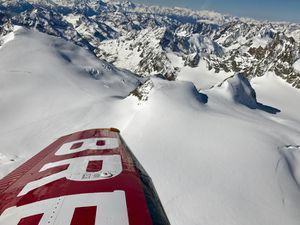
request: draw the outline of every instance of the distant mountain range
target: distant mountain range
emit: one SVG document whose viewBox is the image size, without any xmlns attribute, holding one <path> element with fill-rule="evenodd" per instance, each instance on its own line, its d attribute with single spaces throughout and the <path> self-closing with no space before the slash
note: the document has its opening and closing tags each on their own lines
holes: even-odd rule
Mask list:
<svg viewBox="0 0 300 225">
<path fill-rule="evenodd" d="M 112 1 L 90 0 L 81 1 L 61 0 L 17 0 L 12 1 L 0 1 L 0 37 L 9 32 L 17 25 L 33 28 L 45 33 L 63 38 L 88 49 L 98 57 L 121 68 L 126 69 L 141 76 L 160 75 L 170 80 L 174 80 L 183 67 L 197 67 L 200 61 L 205 61 L 208 69 L 218 73 L 222 71 L 230 73 L 241 72 L 250 78 L 263 75 L 269 71 L 273 71 L 279 76 L 295 87 L 300 88 L 300 73 L 295 65 L 299 63 L 300 53 L 300 24 L 281 22 L 262 22 L 245 18 L 240 18 L 209 11 L 194 11 L 189 9 L 139 5 L 128 1 Z M 172 60 L 175 56 L 179 60 Z"/>
</svg>

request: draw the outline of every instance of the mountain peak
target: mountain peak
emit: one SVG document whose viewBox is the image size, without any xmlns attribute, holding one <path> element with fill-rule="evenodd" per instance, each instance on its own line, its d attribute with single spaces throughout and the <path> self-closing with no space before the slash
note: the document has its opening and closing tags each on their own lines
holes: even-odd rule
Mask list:
<svg viewBox="0 0 300 225">
<path fill-rule="evenodd" d="M 277 23 L 253 21 L 249 21 L 210 11 L 195 11 L 190 9 L 140 5 L 127 1 L 109 0 L 111 1 L 91 0 L 80 1 L 76 0 L 21 0 L 16 4 L 6 1 L 0 7 L 4 11 L 11 16 L 11 20 L 13 24 L 34 28 L 46 33 L 64 38 L 88 49 L 98 57 L 124 69 L 129 70 L 142 76 L 161 75 L 168 79 L 176 79 L 177 75 L 186 67 L 198 68 L 200 62 L 205 62 L 209 71 L 213 73 L 226 73 L 230 76 L 235 73 L 243 73 L 250 79 L 257 76 L 262 76 L 268 72 L 274 72 L 295 87 L 300 88 L 300 72 L 294 68 L 294 64 L 300 57 L 300 25 L 287 23 Z"/>
</svg>

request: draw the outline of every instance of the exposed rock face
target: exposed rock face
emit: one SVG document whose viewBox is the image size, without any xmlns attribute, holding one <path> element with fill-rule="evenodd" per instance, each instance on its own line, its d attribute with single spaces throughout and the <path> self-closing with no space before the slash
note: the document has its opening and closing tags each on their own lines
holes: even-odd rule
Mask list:
<svg viewBox="0 0 300 225">
<path fill-rule="evenodd" d="M 192 54 L 188 56 L 185 62 L 185 66 L 196 67 L 198 66 L 200 59 L 200 55 L 197 53 L 193 54 Z"/>
<path fill-rule="evenodd" d="M 268 34 L 269 36 L 263 38 L 268 41 L 259 45 L 253 42 L 253 40 L 239 47 L 233 51 L 228 52 L 221 63 L 219 57 L 209 61 L 211 63 L 211 67 L 218 70 L 223 69 L 228 71 L 241 72 L 250 77 L 261 76 L 270 71 L 274 71 L 278 75 L 294 86 L 300 88 L 300 73 L 295 69 L 293 65 L 300 56 L 300 44 L 295 41 L 293 37 L 289 37 L 283 33 L 279 32 L 275 34 Z"/>
<path fill-rule="evenodd" d="M 14 28 L 13 24 L 11 22 L 4 14 L 0 13 L 0 47 L 2 46 L 4 42 L 3 37 L 12 32 L 13 32 Z"/>
<path fill-rule="evenodd" d="M 0 0 L 0 13 L 14 24 L 37 29 L 42 32 L 64 38 L 88 49 L 98 57 L 112 63 L 117 66 L 126 69 L 143 76 L 155 75 L 160 74 L 171 80 L 176 79 L 177 74 L 183 66 L 197 67 L 200 60 L 206 60 L 209 69 L 216 72 L 223 71 L 232 73 L 241 72 L 250 78 L 262 75 L 269 71 L 273 71 L 295 87 L 300 88 L 300 75 L 293 65 L 300 57 L 300 24 L 260 22 L 254 20 L 229 16 L 207 11 L 196 11 L 180 8 L 172 8 L 138 5 L 128 1 L 111 1 L 89 0 L 82 1 L 72 0 L 16 0 L 8 1 Z M 168 56 L 171 51 L 183 59 L 184 65 L 176 65 Z"/>
<path fill-rule="evenodd" d="M 3 14 L 0 13 L 0 37 L 2 37 L 13 31 L 13 25 L 9 19 Z"/>
<path fill-rule="evenodd" d="M 139 86 L 129 94 L 132 96 L 133 96 L 137 97 L 140 101 L 147 101 L 149 97 L 149 95 L 154 86 L 153 81 L 150 79 L 148 80 L 144 83 Z"/>
</svg>

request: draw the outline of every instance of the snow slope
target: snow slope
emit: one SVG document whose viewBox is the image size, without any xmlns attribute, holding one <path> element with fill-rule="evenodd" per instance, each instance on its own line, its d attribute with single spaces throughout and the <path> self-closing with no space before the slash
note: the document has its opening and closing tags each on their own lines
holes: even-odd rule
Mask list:
<svg viewBox="0 0 300 225">
<path fill-rule="evenodd" d="M 1 34 L 0 39 L 0 48 L 5 44 L 14 39 L 14 32 L 8 32 L 7 34 L 3 36 Z M 17 26 L 13 29 L 16 31 L 21 27 Z"/>
<path fill-rule="evenodd" d="M 293 65 L 296 70 L 299 71 L 300 71 L 300 59 L 299 59 L 293 64 L 295 65 Z"/>
<path fill-rule="evenodd" d="M 300 130 L 299 103 L 300 91 L 285 83 L 273 74 L 254 79 L 251 83 L 256 91 L 256 99 L 263 107 L 250 108 L 242 102 L 248 101 L 250 86 L 237 76 L 225 81 L 219 86 L 219 78 L 206 75 L 198 80 L 196 75 L 191 76 L 197 87 L 192 82 L 180 80 L 171 82 L 156 78 L 151 78 L 154 85 L 148 96 L 148 100 L 141 102 L 134 96 L 126 97 L 137 85 L 138 79 L 131 74 L 117 69 L 96 59 L 86 51 L 63 40 L 22 29 L 17 32 L 14 40 L 6 43 L 0 51 L 0 144 L 0 170 L 2 176 L 39 151 L 60 136 L 80 130 L 101 127 L 118 127 L 131 149 L 152 178 L 172 225 L 216 224 L 229 225 L 266 225 L 299 224 L 300 218 L 299 156 Z M 197 88 L 201 88 L 201 79 L 206 82 L 202 87 L 215 86 L 198 93 Z M 243 94 L 242 101 L 238 101 L 233 97 L 237 94 Z M 200 76 L 202 70 L 198 67 Z M 228 87 L 241 87 L 245 89 Z"/>
<path fill-rule="evenodd" d="M 9 149 L 2 152 L 1 161 L 18 160 L 22 161 L 38 151 L 54 139 L 57 138 L 57 134 L 61 135 L 72 130 L 80 130 L 82 125 L 97 127 L 103 127 L 117 125 L 104 118 L 103 114 L 110 116 L 106 113 L 102 113 L 104 109 L 111 111 L 108 102 L 125 97 L 138 85 L 140 79 L 127 72 L 123 72 L 108 64 L 100 61 L 87 51 L 80 48 L 61 39 L 55 38 L 36 32 L 21 29 L 16 32 L 14 40 L 4 45 L 0 52 L 0 68 L 1 72 L 0 81 L 0 142 L 3 149 Z M 119 118 L 119 127 L 121 122 L 122 110 L 115 110 L 116 114 L 111 113 L 113 117 Z M 6 169 L 1 164 L 1 175 L 6 174 Z M 102 123 L 95 124 L 91 118 L 96 119 Z M 36 147 L 33 143 L 40 143 Z"/>
<path fill-rule="evenodd" d="M 177 77 L 178 80 L 187 81 L 193 82 L 195 86 L 199 89 L 208 89 L 217 84 L 222 82 L 223 80 L 232 75 L 233 74 L 227 73 L 222 71 L 218 73 L 214 73 L 213 70 L 208 70 L 207 65 L 207 63 L 203 60 L 201 60 L 198 66 L 194 68 L 187 66 L 183 67 L 181 71 L 179 73 Z"/>
<path fill-rule="evenodd" d="M 294 122 L 294 129 L 270 119 L 277 116 L 260 110 L 253 110 L 235 103 L 230 98 L 226 99 L 224 95 L 228 94 L 225 87 L 218 90 L 207 91 L 208 99 L 207 105 L 203 103 L 192 89 L 191 84 L 184 82 L 168 82 L 154 81 L 155 88 L 149 98 L 149 102 L 143 105 L 140 113 L 135 116 L 135 126 L 128 127 L 123 134 L 136 155 L 142 162 L 153 178 L 161 196 L 172 224 L 293 224 L 297 224 L 299 220 L 299 206 L 300 191 L 284 161 L 280 170 L 276 172 L 276 166 L 281 157 L 278 149 L 289 143 L 294 144 L 299 141 L 299 123 Z M 143 128 L 143 134 L 139 132 Z"/>
</svg>

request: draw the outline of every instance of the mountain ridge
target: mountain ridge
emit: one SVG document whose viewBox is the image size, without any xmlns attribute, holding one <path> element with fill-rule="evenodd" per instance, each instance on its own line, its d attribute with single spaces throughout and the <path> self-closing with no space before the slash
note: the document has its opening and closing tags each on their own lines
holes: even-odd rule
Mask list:
<svg viewBox="0 0 300 225">
<path fill-rule="evenodd" d="M 300 25 L 295 23 L 259 21 L 245 18 L 240 18 L 209 11 L 198 11 L 176 7 L 164 7 L 140 5 L 127 1 L 111 1 L 89 0 L 84 1 L 56 0 L 17 0 L 0 4 L 0 9 L 6 16 L 11 24 L 19 25 L 37 29 L 42 32 L 63 38 L 88 49 L 101 59 L 128 70 L 141 76 L 161 75 L 167 79 L 174 80 L 182 69 L 187 66 L 196 68 L 201 60 L 206 62 L 208 70 L 212 70 L 216 73 L 223 71 L 230 74 L 237 73 L 244 73 L 249 78 L 262 76 L 267 72 L 274 72 L 296 88 L 300 88 L 300 72 L 294 68 L 294 64 L 300 57 Z M 173 63 L 169 56 L 170 52 L 175 54 L 184 62 L 179 65 Z"/>
</svg>

